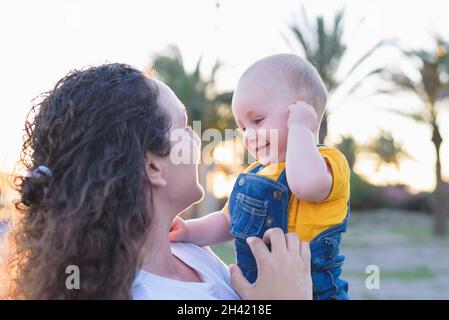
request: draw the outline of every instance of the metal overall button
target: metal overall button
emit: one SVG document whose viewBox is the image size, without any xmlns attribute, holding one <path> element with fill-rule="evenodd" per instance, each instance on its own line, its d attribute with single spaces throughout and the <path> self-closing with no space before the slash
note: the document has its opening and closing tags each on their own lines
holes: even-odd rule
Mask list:
<svg viewBox="0 0 449 320">
<path fill-rule="evenodd" d="M 243 186 L 245 183 L 245 178 L 243 177 L 241 177 L 238 182 L 239 186 Z"/>
<path fill-rule="evenodd" d="M 327 237 L 322 240 L 325 245 L 331 247 L 338 247 L 338 244 L 336 240 L 331 237 Z"/>
<path fill-rule="evenodd" d="M 276 200 L 280 200 L 282 199 L 282 195 L 281 192 L 277 191 L 276 192 L 275 190 L 273 195 Z"/>
<path fill-rule="evenodd" d="M 269 228 L 271 227 L 273 220 L 274 219 L 270 216 L 269 215 L 266 219 L 265 226 Z"/>
</svg>

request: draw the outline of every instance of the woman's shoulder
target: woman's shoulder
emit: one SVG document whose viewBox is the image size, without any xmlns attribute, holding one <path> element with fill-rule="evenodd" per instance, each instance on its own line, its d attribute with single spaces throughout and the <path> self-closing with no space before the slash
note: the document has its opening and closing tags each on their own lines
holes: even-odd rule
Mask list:
<svg viewBox="0 0 449 320">
<path fill-rule="evenodd" d="M 201 254 L 209 254 L 209 252 L 208 247 L 202 246 L 187 242 L 171 242 L 170 244 L 172 251 L 177 251 L 194 253 Z"/>
<path fill-rule="evenodd" d="M 180 281 L 162 277 L 139 269 L 133 285 L 133 299 L 221 299 L 238 299 L 230 284 L 230 276 L 228 268 L 215 254 L 209 247 L 203 247 L 191 243 L 179 242 L 170 243 L 172 253 L 185 263 L 197 271 L 203 281 L 202 283 Z"/>
<path fill-rule="evenodd" d="M 221 278 L 228 282 L 230 275 L 228 266 L 217 256 L 209 246 L 199 246 L 192 243 L 182 242 L 171 242 L 171 248 L 173 253 L 183 260 L 201 269 L 205 270 L 209 269 L 209 270 L 213 269 L 215 271 L 213 273 L 218 275 Z"/>
</svg>

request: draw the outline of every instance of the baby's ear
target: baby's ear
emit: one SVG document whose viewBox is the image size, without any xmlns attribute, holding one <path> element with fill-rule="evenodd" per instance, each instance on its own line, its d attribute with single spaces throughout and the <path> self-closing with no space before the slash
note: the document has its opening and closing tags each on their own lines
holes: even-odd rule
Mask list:
<svg viewBox="0 0 449 320">
<path fill-rule="evenodd" d="M 145 172 L 148 179 L 150 183 L 153 187 L 163 187 L 167 185 L 167 181 L 164 179 L 163 174 L 163 167 L 161 164 L 161 160 L 158 156 L 151 153 L 152 152 L 147 152 L 145 159 Z"/>
</svg>

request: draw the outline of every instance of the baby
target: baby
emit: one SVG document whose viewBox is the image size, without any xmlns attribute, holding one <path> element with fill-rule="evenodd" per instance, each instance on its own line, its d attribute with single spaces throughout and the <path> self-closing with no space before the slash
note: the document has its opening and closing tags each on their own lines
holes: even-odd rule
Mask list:
<svg viewBox="0 0 449 320">
<path fill-rule="evenodd" d="M 178 217 L 174 220 L 169 237 L 171 241 L 184 241 L 202 245 L 211 245 L 235 239 L 237 264 L 250 283 L 257 279 L 256 263 L 246 242 L 247 237 L 261 237 L 268 228 L 279 227 L 285 232 L 295 232 L 301 240 L 310 242 L 312 257 L 311 265 L 314 288 L 314 299 L 348 299 L 348 283 L 340 278 L 344 257 L 338 253 L 341 235 L 346 229 L 349 216 L 349 166 L 344 156 L 338 150 L 317 144 L 317 137 L 327 98 L 327 91 L 318 73 L 312 65 L 294 54 L 277 54 L 261 59 L 249 67 L 240 78 L 233 96 L 232 109 L 237 124 L 244 134 L 244 145 L 257 160 L 238 176 L 229 200 L 221 211 L 212 213 L 202 218 L 185 221 Z"/>
</svg>

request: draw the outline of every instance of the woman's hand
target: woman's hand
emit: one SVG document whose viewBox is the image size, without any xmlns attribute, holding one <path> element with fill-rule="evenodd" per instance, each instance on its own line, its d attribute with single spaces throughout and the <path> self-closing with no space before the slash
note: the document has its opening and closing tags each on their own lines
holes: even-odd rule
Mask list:
<svg viewBox="0 0 449 320">
<path fill-rule="evenodd" d="M 242 299 L 249 300 L 274 300 L 278 299 L 301 300 L 308 300 L 312 299 L 312 284 L 310 264 L 310 250 L 309 243 L 300 241 L 295 233 L 284 234 L 280 228 L 273 228 L 266 231 L 262 240 L 255 237 L 248 238 L 247 241 L 256 260 L 258 271 L 258 276 L 256 282 L 251 284 L 245 279 L 240 269 L 235 265 L 230 265 L 231 273 L 231 283 L 237 293 Z M 271 243 L 271 253 L 268 249 L 266 245 Z"/>
</svg>

